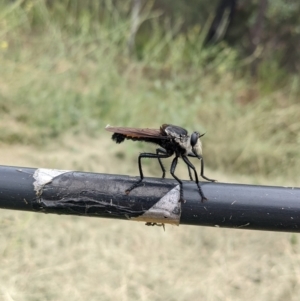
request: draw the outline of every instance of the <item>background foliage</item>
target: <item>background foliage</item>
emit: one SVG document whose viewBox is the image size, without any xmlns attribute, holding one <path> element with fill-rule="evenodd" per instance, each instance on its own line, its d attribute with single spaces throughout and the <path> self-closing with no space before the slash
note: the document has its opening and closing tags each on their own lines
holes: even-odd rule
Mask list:
<svg viewBox="0 0 300 301">
<path fill-rule="evenodd" d="M 107 123 L 126 126 L 157 127 L 163 123 L 172 123 L 207 132 L 205 143 L 208 165 L 228 172 L 251 173 L 276 176 L 283 173 L 289 177 L 296 177 L 300 168 L 298 159 L 300 138 L 298 54 L 299 30 L 296 16 L 300 8 L 300 4 L 295 1 L 274 1 L 269 3 L 265 12 L 260 44 L 253 48 L 249 37 L 259 11 L 259 2 L 238 3 L 234 19 L 223 41 L 205 47 L 203 42 L 218 2 L 192 1 L 188 3 L 180 1 L 144 2 L 137 34 L 135 55 L 129 54 L 127 46 L 131 24 L 131 1 L 41 1 L 1 1 L 0 17 L 0 114 L 0 138 L 7 143 L 41 144 L 68 131 L 81 132 L 96 136 Z M 250 74 L 255 60 L 255 74 Z"/>
</svg>

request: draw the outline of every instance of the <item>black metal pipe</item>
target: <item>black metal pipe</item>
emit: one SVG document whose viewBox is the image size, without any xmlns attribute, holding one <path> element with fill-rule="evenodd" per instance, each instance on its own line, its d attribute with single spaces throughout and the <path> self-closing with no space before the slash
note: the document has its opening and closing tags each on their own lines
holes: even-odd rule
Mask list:
<svg viewBox="0 0 300 301">
<path fill-rule="evenodd" d="M 125 195 L 125 190 L 133 184 L 138 178 L 126 176 L 101 174 L 71 171 L 0 166 L 0 208 L 50 213 L 101 217 L 144 221 L 151 225 L 165 223 L 262 230 L 294 232 L 300 232 L 300 188 L 295 188 L 215 183 L 201 182 L 201 186 L 208 200 L 202 204 L 198 189 L 195 183 L 188 181 L 183 181 L 185 203 L 179 203 L 179 187 L 176 181 L 168 179 L 145 178 L 141 186 L 131 191 L 129 195 Z"/>
</svg>

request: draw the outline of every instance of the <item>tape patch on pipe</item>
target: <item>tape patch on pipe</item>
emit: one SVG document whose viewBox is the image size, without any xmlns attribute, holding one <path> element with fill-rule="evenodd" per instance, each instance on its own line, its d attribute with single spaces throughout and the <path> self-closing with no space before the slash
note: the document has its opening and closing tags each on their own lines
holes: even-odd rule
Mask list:
<svg viewBox="0 0 300 301">
<path fill-rule="evenodd" d="M 33 182 L 34 188 L 35 192 L 36 190 L 36 195 L 39 196 L 42 194 L 42 190 L 45 185 L 49 183 L 56 177 L 60 175 L 71 171 L 64 170 L 48 169 L 46 169 L 40 168 L 35 171 L 33 177 L 35 180 L 34 184 Z"/>
<path fill-rule="evenodd" d="M 154 205 L 148 210 L 144 213 L 138 217 L 131 218 L 131 220 L 138 221 L 143 221 L 148 223 L 161 224 L 165 224 L 167 223 L 175 225 L 179 225 L 180 221 L 181 211 L 181 203 L 179 202 L 180 194 L 180 190 L 179 185 L 169 191 L 165 196 L 164 196 Z"/>
</svg>

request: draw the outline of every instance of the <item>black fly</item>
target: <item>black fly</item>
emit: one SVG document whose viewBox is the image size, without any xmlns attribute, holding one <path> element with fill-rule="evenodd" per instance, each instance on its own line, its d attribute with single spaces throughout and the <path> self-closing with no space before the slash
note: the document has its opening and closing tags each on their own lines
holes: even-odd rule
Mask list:
<svg viewBox="0 0 300 301">
<path fill-rule="evenodd" d="M 171 175 L 177 180 L 180 186 L 180 200 L 178 201 L 184 202 L 183 196 L 182 181 L 175 175 L 175 171 L 179 157 L 181 157 L 188 167 L 189 177 L 193 181 L 191 170 L 194 170 L 195 181 L 202 199 L 201 200 L 202 202 L 207 200 L 202 191 L 198 178 L 197 171 L 193 164 L 189 161 L 188 157 L 195 157 L 201 160 L 201 171 L 200 173 L 201 177 L 209 181 L 213 182 L 215 181 L 204 176 L 204 163 L 202 155 L 202 144 L 200 139 L 204 134 L 201 135 L 197 132 L 193 132 L 190 136 L 185 129 L 177 126 L 167 124 L 163 124 L 159 129 L 145 129 L 107 126 L 106 130 L 114 133 L 111 138 L 117 143 L 122 143 L 126 138 L 135 141 L 143 141 L 158 144 L 160 147 L 156 149 L 156 154 L 152 153 L 140 153 L 138 160 L 140 176 L 140 180 L 134 184 L 128 189 L 126 191 L 127 195 L 132 190 L 140 185 L 144 177 L 142 169 L 141 160 L 143 158 L 157 158 L 161 167 L 163 173 L 161 178 L 165 178 L 165 169 L 160 159 L 171 157 L 175 153 L 175 157 L 172 162 L 170 170 Z"/>
</svg>

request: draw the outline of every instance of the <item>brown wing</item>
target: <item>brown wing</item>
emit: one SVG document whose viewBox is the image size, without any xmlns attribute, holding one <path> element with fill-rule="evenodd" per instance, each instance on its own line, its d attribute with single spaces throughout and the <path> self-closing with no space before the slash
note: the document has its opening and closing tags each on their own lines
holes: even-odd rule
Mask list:
<svg viewBox="0 0 300 301">
<path fill-rule="evenodd" d="M 142 129 L 137 128 L 121 127 L 115 127 L 108 125 L 104 128 L 108 131 L 115 133 L 121 134 L 127 137 L 146 138 L 166 139 L 170 139 L 163 133 L 162 133 L 160 129 L 150 129 L 146 128 Z"/>
</svg>

